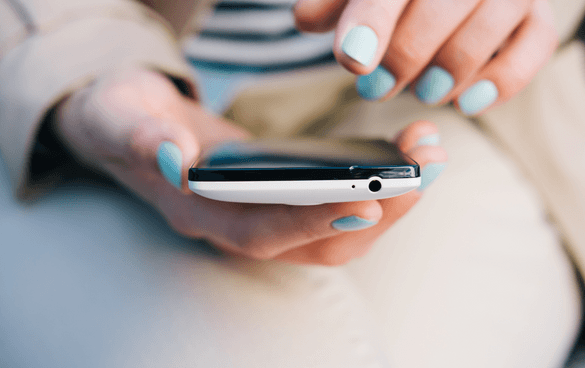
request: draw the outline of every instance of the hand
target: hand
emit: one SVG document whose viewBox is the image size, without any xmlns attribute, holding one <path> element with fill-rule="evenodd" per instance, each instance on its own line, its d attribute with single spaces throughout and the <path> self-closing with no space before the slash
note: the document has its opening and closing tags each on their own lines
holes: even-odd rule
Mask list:
<svg viewBox="0 0 585 368">
<path fill-rule="evenodd" d="M 182 96 L 167 78 L 154 72 L 140 69 L 103 77 L 91 85 L 75 93 L 59 105 L 54 128 L 57 135 L 76 156 L 90 165 L 111 174 L 114 178 L 149 202 L 160 211 L 175 230 L 187 237 L 206 238 L 225 251 L 257 259 L 277 258 L 291 262 L 327 264 L 341 264 L 365 253 L 374 239 L 411 208 L 421 195 L 418 190 L 389 200 L 306 206 L 240 204 L 215 201 L 194 194 L 188 188 L 187 171 L 201 151 L 222 141 L 248 138 L 247 133 L 229 123 L 206 112 L 192 100 Z M 427 180 L 432 180 L 442 166 L 426 164 L 446 161 L 445 151 L 436 146 L 415 144 L 422 137 L 436 137 L 437 128 L 429 122 L 420 122 L 405 130 L 398 139 L 399 146 L 410 153 L 421 165 L 434 168 Z"/>
<path fill-rule="evenodd" d="M 474 115 L 508 100 L 522 89 L 551 56 L 558 43 L 551 10 L 547 0 L 299 0 L 294 10 L 298 28 L 305 31 L 327 31 L 336 26 L 334 52 L 338 61 L 351 72 L 361 75 L 355 83 L 359 92 L 365 99 L 376 100 L 394 96 L 409 84 L 419 99 L 427 104 L 441 104 L 451 101 L 465 114 Z"/>
</svg>

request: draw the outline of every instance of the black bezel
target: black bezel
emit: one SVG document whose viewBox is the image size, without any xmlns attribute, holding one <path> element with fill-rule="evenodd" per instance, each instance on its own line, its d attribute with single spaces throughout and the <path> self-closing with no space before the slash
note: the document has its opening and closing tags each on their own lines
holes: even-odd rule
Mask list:
<svg viewBox="0 0 585 368">
<path fill-rule="evenodd" d="M 418 164 L 413 165 L 377 167 L 351 166 L 346 168 L 342 167 L 298 168 L 293 167 L 281 168 L 229 169 L 195 168 L 190 168 L 188 176 L 189 181 L 203 182 L 218 181 L 293 181 L 316 180 L 345 180 L 366 179 L 375 176 L 385 179 L 412 178 L 420 177 L 420 169 Z"/>
</svg>

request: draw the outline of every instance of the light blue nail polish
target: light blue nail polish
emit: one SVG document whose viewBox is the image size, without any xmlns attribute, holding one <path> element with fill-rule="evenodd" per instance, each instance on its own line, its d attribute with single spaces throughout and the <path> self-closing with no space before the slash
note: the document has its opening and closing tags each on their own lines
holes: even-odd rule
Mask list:
<svg viewBox="0 0 585 368">
<path fill-rule="evenodd" d="M 358 76 L 356 83 L 356 89 L 361 97 L 367 100 L 377 100 L 385 96 L 396 84 L 396 80 L 394 76 L 381 66 L 378 66 L 373 72 L 367 75 Z"/>
<path fill-rule="evenodd" d="M 365 229 L 375 225 L 378 222 L 366 220 L 356 216 L 348 216 L 350 217 L 341 218 L 331 223 L 332 227 L 338 230 L 343 231 L 355 231 Z"/>
<path fill-rule="evenodd" d="M 164 177 L 173 185 L 178 188 L 181 188 L 181 178 L 182 158 L 182 154 L 179 148 L 174 144 L 168 141 L 160 144 L 157 153 L 157 160 L 159 168 Z"/>
<path fill-rule="evenodd" d="M 364 26 L 356 26 L 349 31 L 343 40 L 341 48 L 344 53 L 353 59 L 365 66 L 369 65 L 375 56 L 378 44 L 378 39 L 375 32 L 370 27 Z"/>
<path fill-rule="evenodd" d="M 423 145 L 432 146 L 438 146 L 440 142 L 440 135 L 441 134 L 437 133 L 436 134 L 432 134 L 424 136 L 419 139 L 416 144 L 418 146 L 425 146 Z"/>
<path fill-rule="evenodd" d="M 431 66 L 424 74 L 415 87 L 415 95 L 423 102 L 429 104 L 434 104 L 438 102 L 451 91 L 454 85 L 454 79 L 447 71 L 440 67 L 436 66 Z"/>
<path fill-rule="evenodd" d="M 442 172 L 445 169 L 446 165 L 445 163 L 432 163 L 428 164 L 423 168 L 421 176 L 421 184 L 417 191 L 422 191 L 426 189 Z"/>
<path fill-rule="evenodd" d="M 458 102 L 460 108 L 463 113 L 467 115 L 473 115 L 483 110 L 497 100 L 498 96 L 498 90 L 494 83 L 488 80 L 481 80 L 468 89 L 459 97 Z"/>
</svg>

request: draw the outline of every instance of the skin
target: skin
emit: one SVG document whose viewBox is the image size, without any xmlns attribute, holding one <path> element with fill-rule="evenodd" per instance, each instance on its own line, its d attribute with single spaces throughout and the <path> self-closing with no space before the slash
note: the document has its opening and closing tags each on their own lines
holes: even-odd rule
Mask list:
<svg viewBox="0 0 585 368">
<path fill-rule="evenodd" d="M 179 147 L 183 156 L 182 172 L 186 173 L 201 151 L 222 141 L 244 139 L 250 135 L 227 121 L 208 113 L 193 100 L 182 96 L 168 78 L 156 72 L 137 68 L 104 75 L 88 86 L 75 92 L 58 106 L 56 119 L 52 127 L 59 138 L 78 159 L 95 168 L 107 173 L 151 204 L 162 213 L 172 228 L 184 236 L 209 239 L 219 248 L 229 253 L 256 259 L 278 259 L 295 263 L 334 265 L 343 264 L 366 253 L 374 241 L 417 202 L 422 194 L 416 190 L 396 198 L 360 202 L 303 206 L 240 204 L 212 201 L 189 191 L 187 177 L 183 174 L 181 189 L 177 189 L 164 178 L 157 165 L 156 152 L 161 142 L 170 141 Z M 401 132 L 396 139 L 397 144 L 423 167 L 429 163 L 447 161 L 446 153 L 442 148 L 434 146 L 415 146 L 421 136 L 437 133 L 436 125 L 423 121 L 414 123 Z M 330 226 L 333 221 L 348 216 L 355 216 L 378 222 L 374 227 L 354 232 L 342 232 Z"/>
<path fill-rule="evenodd" d="M 437 103 L 442 104 L 453 101 L 458 108 L 457 98 L 471 86 L 483 79 L 491 80 L 498 88 L 498 98 L 490 107 L 496 106 L 508 100 L 526 86 L 540 68 L 544 65 L 558 45 L 558 37 L 554 28 L 551 8 L 546 0 L 307 0 L 299 0 L 295 7 L 296 26 L 301 30 L 311 32 L 322 32 L 334 29 L 336 33 L 334 53 L 340 64 L 355 74 L 369 74 L 380 64 L 396 77 L 396 84 L 384 98 L 391 98 L 409 85 L 415 86 L 417 81 L 430 66 L 440 66 L 453 76 L 455 83 L 454 88 Z M 356 25 L 366 25 L 372 28 L 378 37 L 379 43 L 374 59 L 368 66 L 364 66 L 343 53 L 341 46 L 343 38 Z"/>
</svg>

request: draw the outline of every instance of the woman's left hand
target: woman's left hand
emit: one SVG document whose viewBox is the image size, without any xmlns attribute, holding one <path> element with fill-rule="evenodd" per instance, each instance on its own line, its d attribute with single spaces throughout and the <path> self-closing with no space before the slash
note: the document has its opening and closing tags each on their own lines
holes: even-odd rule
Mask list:
<svg viewBox="0 0 585 368">
<path fill-rule="evenodd" d="M 300 30 L 318 32 L 336 28 L 334 53 L 338 61 L 351 72 L 359 75 L 356 85 L 359 93 L 366 99 L 375 100 L 392 97 L 409 85 L 420 100 L 428 104 L 442 104 L 451 101 L 466 115 L 474 115 L 508 100 L 522 89 L 551 56 L 558 43 L 558 37 L 553 24 L 552 10 L 546 0 L 300 0 L 295 7 L 296 24 Z"/>
</svg>

